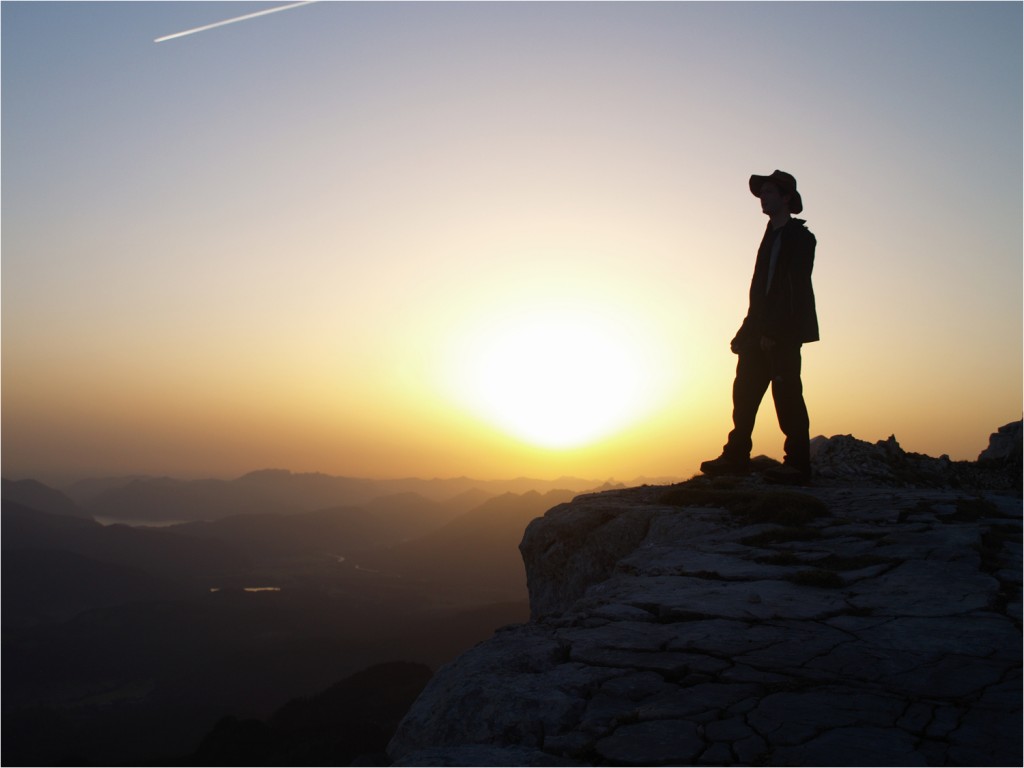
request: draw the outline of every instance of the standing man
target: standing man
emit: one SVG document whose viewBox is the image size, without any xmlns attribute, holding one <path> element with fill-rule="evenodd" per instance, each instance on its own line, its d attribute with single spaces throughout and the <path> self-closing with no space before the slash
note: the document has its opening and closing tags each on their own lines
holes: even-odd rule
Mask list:
<svg viewBox="0 0 1024 768">
<path fill-rule="evenodd" d="M 707 474 L 742 474 L 750 471 L 751 436 L 760 402 L 770 383 L 780 427 L 785 436 L 783 466 L 765 473 L 766 480 L 780 483 L 807 484 L 811 476 L 809 449 L 809 419 L 802 392 L 801 369 L 801 344 L 820 339 L 811 276 L 817 240 L 802 221 L 791 216 L 802 212 L 803 208 L 795 177 L 777 169 L 770 176 L 750 176 L 749 187 L 769 221 L 758 251 L 750 291 L 748 312 L 730 347 L 739 360 L 733 387 L 733 428 L 719 458 L 703 462 L 700 469 Z"/>
</svg>

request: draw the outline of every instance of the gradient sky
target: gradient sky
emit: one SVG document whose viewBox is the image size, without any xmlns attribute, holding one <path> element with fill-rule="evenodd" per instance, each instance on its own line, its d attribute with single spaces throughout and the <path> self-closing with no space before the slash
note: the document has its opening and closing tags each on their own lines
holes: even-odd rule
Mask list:
<svg viewBox="0 0 1024 768">
<path fill-rule="evenodd" d="M 317 3 L 157 44 L 154 38 L 276 5 L 254 3 L 2 3 L 2 461 L 4 477 L 57 480 L 116 472 L 228 477 L 265 466 L 363 476 L 590 477 L 689 476 L 725 442 L 735 361 L 727 346 L 746 310 L 746 293 L 765 220 L 746 179 L 780 168 L 796 175 L 818 248 L 814 277 L 823 340 L 804 349 L 804 383 L 813 434 L 851 434 L 872 442 L 894 434 L 906 450 L 973 460 L 991 432 L 1022 415 L 1022 4 L 1018 3 Z M 781 457 L 781 439 L 769 394 L 755 433 L 755 452 Z M 553 445 L 536 431 L 564 417 L 577 420 L 581 446 Z"/>
</svg>

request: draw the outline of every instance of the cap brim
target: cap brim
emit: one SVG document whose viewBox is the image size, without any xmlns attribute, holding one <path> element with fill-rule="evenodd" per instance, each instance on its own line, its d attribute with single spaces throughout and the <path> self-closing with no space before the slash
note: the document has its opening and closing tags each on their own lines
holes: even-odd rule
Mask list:
<svg viewBox="0 0 1024 768">
<path fill-rule="evenodd" d="M 764 183 L 769 181 L 776 182 L 778 181 L 771 176 L 750 175 L 749 186 L 751 192 L 755 197 L 759 197 Z M 793 214 L 799 214 L 803 211 L 802 199 L 799 192 L 794 189 L 790 193 L 790 212 Z"/>
<path fill-rule="evenodd" d="M 759 196 L 763 184 L 771 178 L 768 176 L 751 175 L 749 182 L 749 186 L 751 193 L 755 196 Z"/>
</svg>

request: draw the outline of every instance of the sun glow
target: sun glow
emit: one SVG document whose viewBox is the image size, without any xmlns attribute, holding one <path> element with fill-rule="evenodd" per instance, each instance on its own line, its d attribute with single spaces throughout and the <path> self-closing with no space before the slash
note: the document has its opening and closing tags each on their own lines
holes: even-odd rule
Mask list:
<svg viewBox="0 0 1024 768">
<path fill-rule="evenodd" d="M 576 448 L 607 436 L 634 423 L 654 405 L 654 376 L 643 346 L 624 323 L 613 321 L 609 316 L 579 309 L 550 308 L 513 314 L 478 332 L 463 348 L 455 365 L 454 391 L 461 404 L 506 433 L 537 446 L 554 449 Z"/>
</svg>

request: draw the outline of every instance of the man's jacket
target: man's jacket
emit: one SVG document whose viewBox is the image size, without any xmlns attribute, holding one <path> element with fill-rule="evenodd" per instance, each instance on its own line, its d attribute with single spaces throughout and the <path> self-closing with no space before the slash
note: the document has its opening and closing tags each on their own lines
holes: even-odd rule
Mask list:
<svg viewBox="0 0 1024 768">
<path fill-rule="evenodd" d="M 820 340 L 811 276 L 817 239 L 806 227 L 804 220 L 793 218 L 782 228 L 780 246 L 774 271 L 769 276 L 771 254 L 775 233 L 769 222 L 759 248 L 750 290 L 750 299 L 748 313 L 733 342 L 734 352 L 758 346 L 762 335 L 779 343 L 800 344 Z"/>
</svg>

